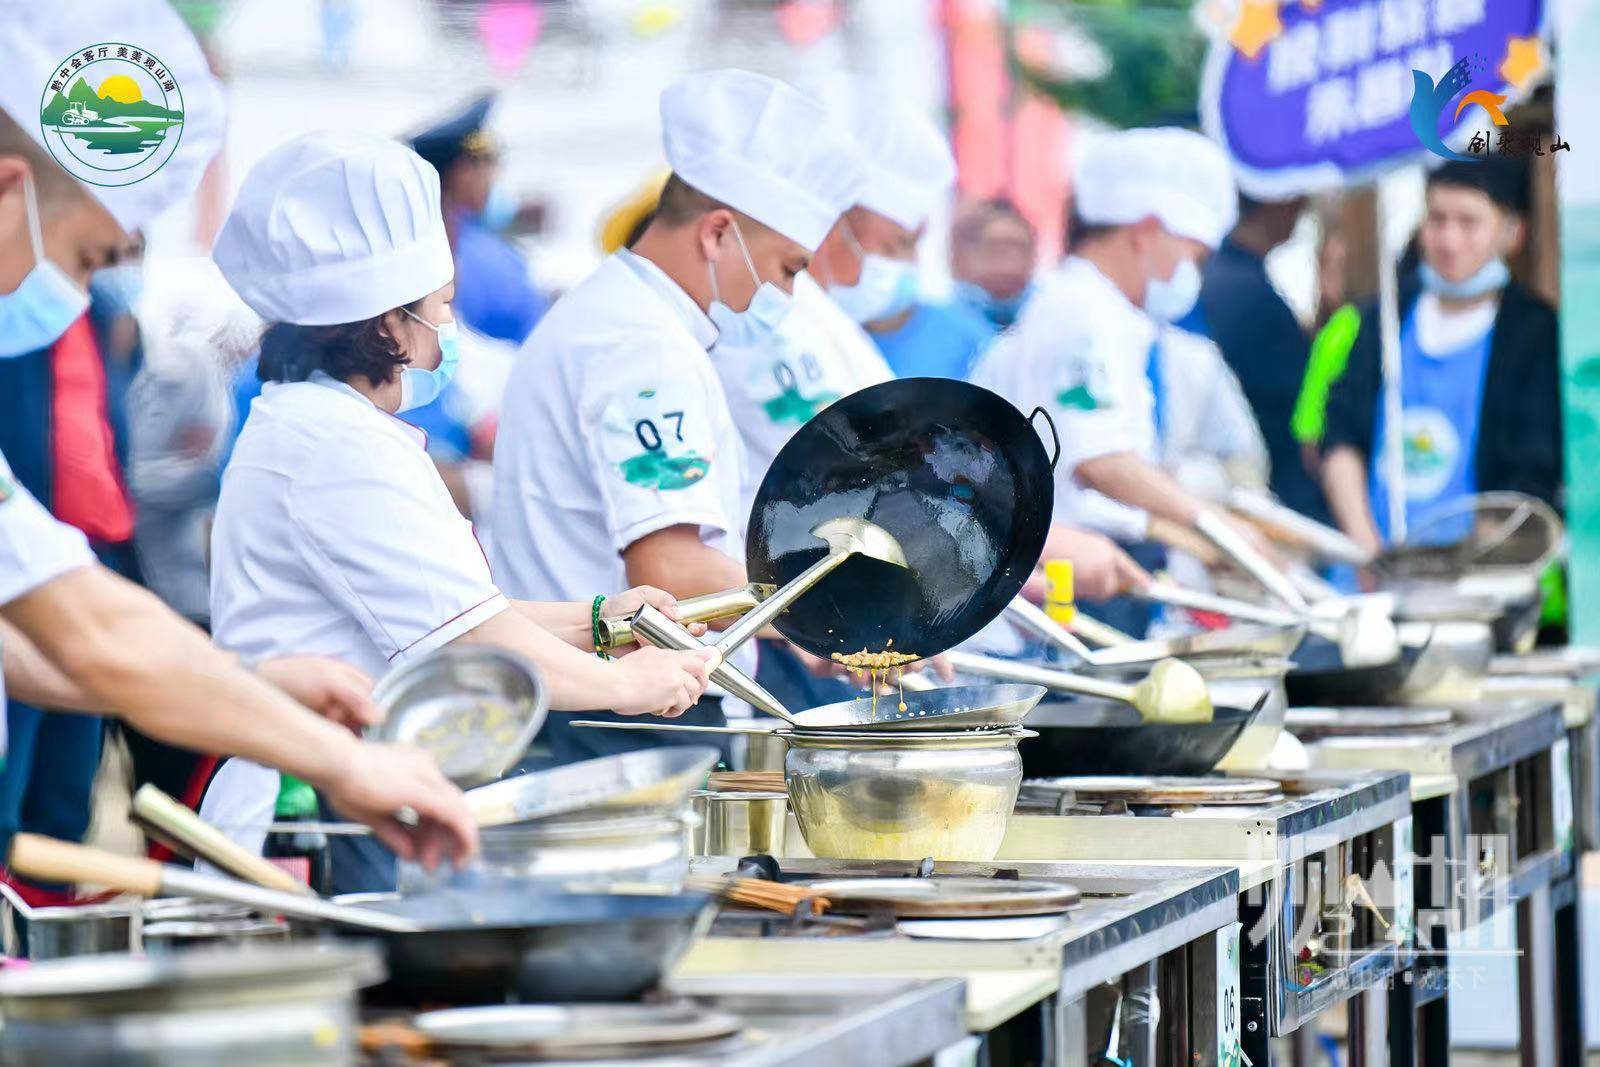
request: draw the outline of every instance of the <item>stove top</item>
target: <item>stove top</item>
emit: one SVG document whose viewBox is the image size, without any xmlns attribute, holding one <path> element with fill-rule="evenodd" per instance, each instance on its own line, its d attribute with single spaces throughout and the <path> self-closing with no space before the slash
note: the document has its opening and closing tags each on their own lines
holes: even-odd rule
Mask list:
<svg viewBox="0 0 1600 1067">
<path fill-rule="evenodd" d="M 1182 814 L 1198 808 L 1229 807 L 1252 807 L 1284 801 L 1283 783 L 1275 779 L 1209 775 L 1184 777 L 1104 776 L 1063 777 L 1025 780 L 1018 797 L 1017 810 L 1059 815 L 1124 815 L 1161 816 Z"/>
</svg>

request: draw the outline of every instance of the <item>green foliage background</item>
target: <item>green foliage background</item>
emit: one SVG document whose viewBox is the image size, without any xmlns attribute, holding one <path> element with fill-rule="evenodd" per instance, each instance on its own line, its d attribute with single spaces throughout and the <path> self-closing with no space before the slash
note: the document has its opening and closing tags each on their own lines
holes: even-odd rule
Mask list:
<svg viewBox="0 0 1600 1067">
<path fill-rule="evenodd" d="M 1059 80 L 1046 72 L 1031 69 L 1020 60 L 1013 46 L 1009 58 L 1018 79 L 1056 101 L 1062 108 L 1086 113 L 1118 128 L 1152 125 L 1198 126 L 1197 102 L 1201 74 L 1208 42 L 1191 18 L 1191 0 L 1010 0 L 1006 16 L 1014 28 L 1069 26 L 1094 41 L 1110 61 L 1110 70 L 1102 77 L 1091 80 Z"/>
</svg>

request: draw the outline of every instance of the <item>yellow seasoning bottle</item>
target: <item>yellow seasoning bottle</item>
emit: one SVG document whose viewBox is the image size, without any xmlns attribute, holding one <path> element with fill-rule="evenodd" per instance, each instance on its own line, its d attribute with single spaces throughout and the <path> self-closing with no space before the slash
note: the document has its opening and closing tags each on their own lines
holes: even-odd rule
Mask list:
<svg viewBox="0 0 1600 1067">
<path fill-rule="evenodd" d="M 1073 567 L 1071 560 L 1047 560 L 1044 565 L 1046 584 L 1044 611 L 1055 621 L 1064 626 L 1070 626 L 1075 617 Z"/>
</svg>

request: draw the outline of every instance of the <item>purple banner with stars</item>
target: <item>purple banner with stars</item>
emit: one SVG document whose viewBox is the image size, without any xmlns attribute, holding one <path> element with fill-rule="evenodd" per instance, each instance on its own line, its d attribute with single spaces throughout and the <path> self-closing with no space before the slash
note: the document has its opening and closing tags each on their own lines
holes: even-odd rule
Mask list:
<svg viewBox="0 0 1600 1067">
<path fill-rule="evenodd" d="M 1238 165 L 1241 189 L 1259 196 L 1286 195 L 1364 181 L 1390 166 L 1427 156 L 1431 146 L 1463 148 L 1471 134 L 1493 125 L 1489 112 L 1471 104 L 1457 113 L 1461 100 L 1481 90 L 1508 97 L 1532 86 L 1545 70 L 1546 50 L 1540 38 L 1544 17 L 1544 0 L 1287 0 L 1245 0 L 1211 48 L 1201 94 L 1201 111 L 1208 133 L 1227 147 Z M 1415 96 L 1421 128 L 1412 121 Z"/>
</svg>

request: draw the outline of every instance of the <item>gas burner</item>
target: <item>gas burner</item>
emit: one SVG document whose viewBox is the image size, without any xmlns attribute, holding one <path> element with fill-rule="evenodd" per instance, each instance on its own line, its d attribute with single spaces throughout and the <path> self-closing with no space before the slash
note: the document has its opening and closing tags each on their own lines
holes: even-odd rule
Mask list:
<svg viewBox="0 0 1600 1067">
<path fill-rule="evenodd" d="M 1241 778 L 1217 775 L 1213 776 L 1076 776 L 1025 781 L 1019 794 L 1018 810 L 1047 811 L 1062 814 L 1139 815 L 1168 815 L 1187 808 L 1216 806 L 1245 807 L 1275 803 L 1284 799 L 1284 785 L 1275 779 Z"/>
</svg>

